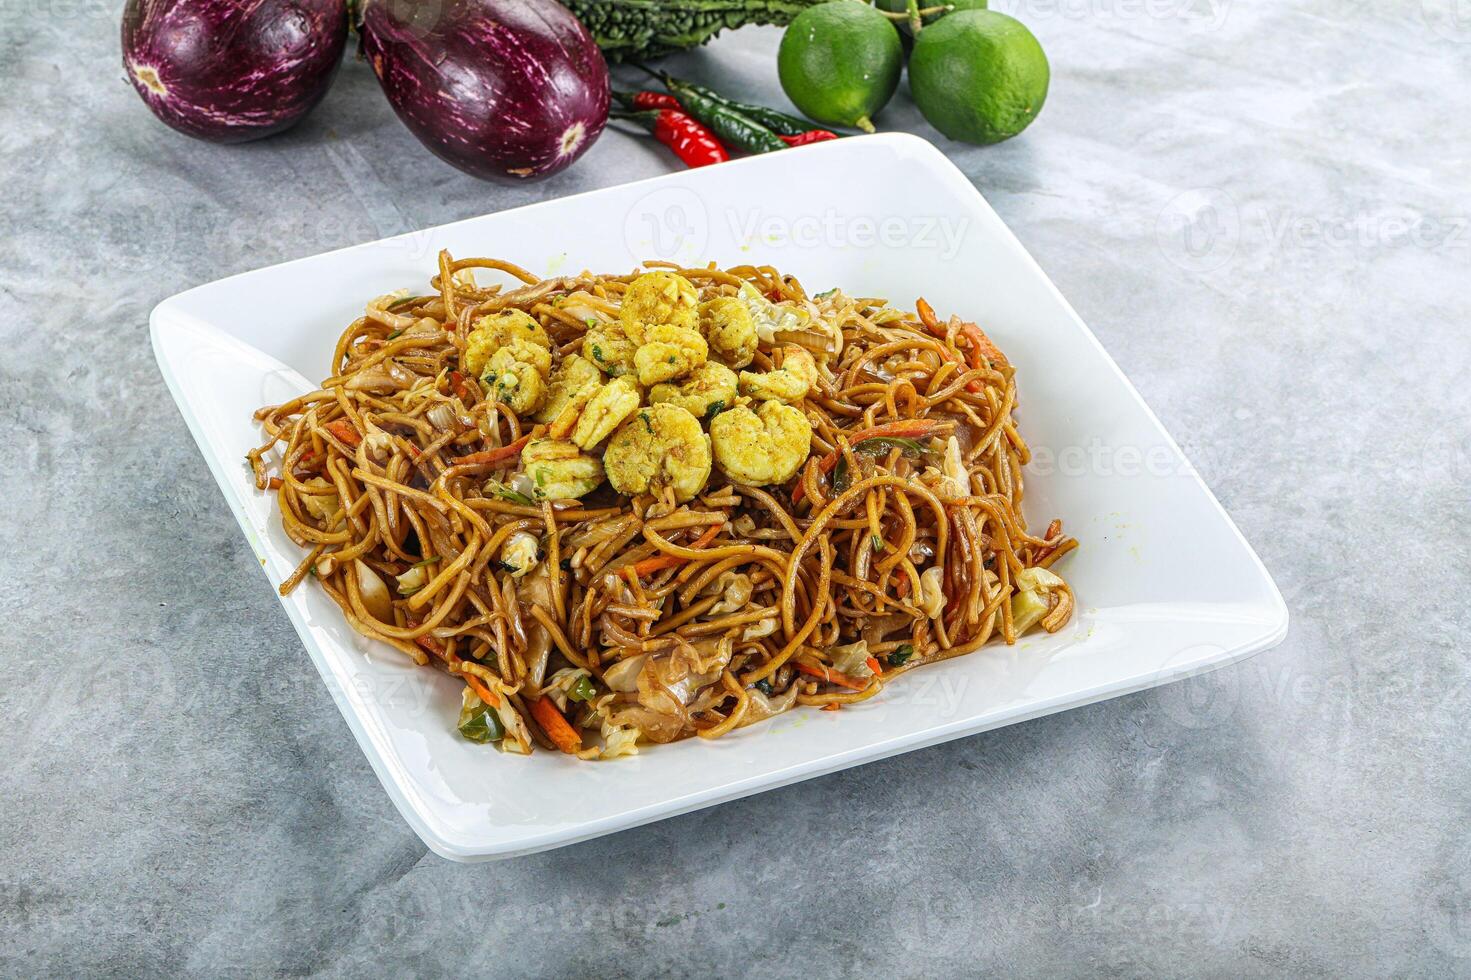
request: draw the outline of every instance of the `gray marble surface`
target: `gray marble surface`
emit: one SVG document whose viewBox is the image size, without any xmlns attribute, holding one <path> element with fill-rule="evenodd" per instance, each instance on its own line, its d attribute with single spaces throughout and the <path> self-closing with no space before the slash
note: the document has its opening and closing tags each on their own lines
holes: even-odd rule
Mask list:
<svg viewBox="0 0 1471 980">
<path fill-rule="evenodd" d="M 1033 0 L 1021 10 L 1051 55 L 1054 85 L 1040 121 L 1019 140 L 984 150 L 941 141 L 902 91 L 879 121 L 937 139 L 1038 258 L 1175 435 L 1278 579 L 1295 621 L 1282 647 L 1212 676 L 974 737 L 551 853 L 484 866 L 454 866 L 428 853 L 395 812 L 314 673 L 163 386 L 147 342 L 146 315 L 166 295 L 220 276 L 390 234 L 666 171 L 662 148 L 611 132 L 568 174 L 511 190 L 477 183 L 434 161 L 393 117 L 364 65 L 348 64 L 326 102 L 296 131 L 260 144 L 225 149 L 187 140 L 155 123 L 121 77 L 114 0 L 0 5 L 0 447 L 0 600 L 0 975 L 154 974 L 749 975 L 1471 976 L 1471 693 L 1467 638 L 1471 276 L 1471 13 L 1447 0 Z M 675 61 L 681 70 L 780 102 L 773 61 L 778 32 L 757 28 Z M 1221 698 L 1209 724 L 1182 725 L 1171 698 Z M 1204 201 L 1217 216 L 1184 240 L 1175 220 Z"/>
</svg>

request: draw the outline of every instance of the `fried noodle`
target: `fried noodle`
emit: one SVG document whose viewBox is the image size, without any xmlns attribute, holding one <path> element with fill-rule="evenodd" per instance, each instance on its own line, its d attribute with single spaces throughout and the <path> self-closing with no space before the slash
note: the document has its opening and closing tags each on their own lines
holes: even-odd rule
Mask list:
<svg viewBox="0 0 1471 980">
<path fill-rule="evenodd" d="M 523 754 L 538 746 L 592 759 L 635 753 L 640 744 L 720 737 L 804 704 L 833 710 L 874 697 L 900 674 L 1039 628 L 1056 633 L 1071 619 L 1074 595 L 1051 567 L 1078 544 L 1056 522 L 1034 535 L 1022 516 L 1023 470 L 1031 455 L 1016 426 L 1015 369 L 975 323 L 941 318 L 921 299 L 912 312 L 834 290 L 810 297 L 796 279 L 768 266 L 685 268 L 651 261 L 645 268 L 677 313 L 686 285 L 699 305 L 699 327 L 714 364 L 723 352 L 713 309 L 758 337 L 753 349 L 727 357 L 727 367 L 742 367 L 739 396 L 711 402 L 697 422 L 715 436 L 702 434 L 678 414 L 679 437 L 654 429 L 684 410 L 650 404 L 667 385 L 632 384 L 673 370 L 669 383 L 685 385 L 699 367 L 676 361 L 705 342 L 642 359 L 663 326 L 648 323 L 637 363 L 607 364 L 601 338 L 627 339 L 641 273 L 538 278 L 508 262 L 443 255 L 426 294 L 379 296 L 341 336 L 320 389 L 255 413 L 267 439 L 248 455 L 259 489 L 275 491 L 284 532 L 307 552 L 281 594 L 313 577 L 356 631 L 465 681 L 460 732 Z M 792 451 L 786 478 L 752 478 L 724 421 L 757 410 L 783 420 L 797 448 L 756 440 L 754 468 Z M 489 366 L 471 371 L 492 325 L 511 323 L 550 352 L 552 395 L 535 401 L 555 417 L 530 409 L 549 359 L 501 335 Z M 615 393 L 615 380 L 639 398 L 595 440 L 597 392 Z M 519 279 L 515 288 L 477 285 L 474 269 Z M 556 379 L 576 366 L 590 379 L 556 394 Z M 565 457 L 536 467 L 552 446 Z"/>
</svg>

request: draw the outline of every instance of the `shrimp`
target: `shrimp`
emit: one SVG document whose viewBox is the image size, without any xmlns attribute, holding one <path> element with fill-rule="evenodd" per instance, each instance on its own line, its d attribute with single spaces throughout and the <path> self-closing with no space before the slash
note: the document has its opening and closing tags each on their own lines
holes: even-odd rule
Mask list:
<svg viewBox="0 0 1471 980">
<path fill-rule="evenodd" d="M 692 330 L 698 327 L 698 293 L 693 284 L 683 277 L 671 272 L 657 271 L 638 276 L 629 286 L 623 297 L 619 313 L 619 321 L 626 335 L 638 346 L 646 343 L 649 329 L 658 326 L 674 326 Z"/>
<path fill-rule="evenodd" d="M 519 415 L 532 413 L 543 405 L 547 395 L 546 378 L 551 369 L 551 350 L 516 337 L 497 350 L 486 365 L 481 378 L 490 385 L 492 397 L 504 403 Z"/>
<path fill-rule="evenodd" d="M 815 361 L 811 353 L 805 349 L 794 345 L 784 347 L 785 355 L 781 367 L 765 373 L 742 371 L 739 376 L 739 389 L 741 394 L 760 399 L 768 399 L 799 404 L 817 383 L 819 377 Z"/>
<path fill-rule="evenodd" d="M 668 403 L 661 403 L 640 410 L 614 434 L 603 457 L 609 483 L 620 493 L 629 496 L 671 488 L 678 503 L 690 500 L 703 488 L 710 473 L 712 461 L 710 438 L 701 429 L 699 420 L 687 410 Z"/>
<path fill-rule="evenodd" d="M 568 440 L 550 439 L 536 439 L 526 444 L 521 455 L 524 471 L 534 486 L 533 494 L 536 499 L 573 499 L 581 497 L 597 488 L 604 480 L 603 464 L 596 457 L 582 453 L 576 444 Z"/>
<path fill-rule="evenodd" d="M 636 350 L 635 363 L 639 384 L 650 386 L 684 376 L 707 362 L 708 345 L 697 330 L 673 325 L 655 325 L 646 330 L 645 343 Z"/>
<path fill-rule="evenodd" d="M 521 310 L 512 309 L 499 312 L 480 318 L 468 335 L 466 348 L 461 359 L 462 369 L 468 374 L 479 378 L 494 354 L 513 340 L 518 339 L 550 351 L 552 343 L 544 328 L 533 318 Z"/>
<path fill-rule="evenodd" d="M 616 377 L 596 391 L 583 408 L 572 434 L 571 441 L 583 450 L 590 450 L 610 434 L 640 406 L 640 391 L 633 379 L 626 377 Z"/>
<path fill-rule="evenodd" d="M 708 343 L 711 356 L 732 368 L 740 368 L 751 364 L 758 346 L 757 329 L 749 308 L 740 298 L 722 295 L 700 305 L 700 329 Z"/>
<path fill-rule="evenodd" d="M 634 358 L 637 346 L 629 337 L 618 321 L 598 323 L 590 327 L 584 335 L 582 347 L 582 356 L 590 360 L 600 369 L 615 377 L 635 374 Z"/>
<path fill-rule="evenodd" d="M 649 392 L 649 404 L 669 403 L 685 409 L 698 418 L 706 421 L 735 404 L 737 395 L 737 379 L 735 373 L 723 365 L 713 361 L 709 361 L 678 382 L 666 382 L 655 385 Z"/>
<path fill-rule="evenodd" d="M 794 476 L 808 457 L 812 434 L 811 424 L 800 409 L 775 401 L 765 401 L 756 412 L 743 405 L 716 415 L 710 425 L 714 456 L 724 473 L 736 482 L 750 486 L 783 484 Z"/>
<path fill-rule="evenodd" d="M 543 423 L 553 423 L 565 412 L 572 412 L 566 425 L 570 426 L 571 421 L 603 383 L 603 375 L 594 363 L 574 353 L 563 359 L 552 374 L 545 404 L 534 417 L 535 421 Z"/>
</svg>

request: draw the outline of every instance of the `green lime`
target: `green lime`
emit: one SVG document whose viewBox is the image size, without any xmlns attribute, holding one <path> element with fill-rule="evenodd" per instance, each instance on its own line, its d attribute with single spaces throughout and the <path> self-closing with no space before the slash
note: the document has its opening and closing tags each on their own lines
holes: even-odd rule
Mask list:
<svg viewBox="0 0 1471 980">
<path fill-rule="evenodd" d="M 909 65 L 910 88 L 915 102 L 929 123 L 949 138 L 980 144 L 996 143 L 1021 133 L 1041 109 L 1048 91 L 1050 74 L 1048 61 L 1037 39 L 1023 24 L 1008 15 L 987 10 L 956 12 L 923 29 L 916 41 Z"/>
<path fill-rule="evenodd" d="M 793 20 L 784 33 L 778 55 L 779 77 L 784 90 L 801 112 L 818 121 L 873 131 L 872 117 L 889 101 L 897 86 L 902 68 L 903 54 L 897 30 L 884 15 L 869 5 L 851 0 L 835 0 L 806 9 Z"/>
<path fill-rule="evenodd" d="M 922 10 L 946 5 L 954 9 L 925 15 L 921 19 L 921 23 L 926 26 L 951 13 L 975 9 L 987 9 L 989 0 L 918 0 L 917 6 Z M 908 0 L 875 0 L 875 5 L 879 10 L 902 14 L 908 11 Z M 894 21 L 899 31 L 902 44 L 907 55 L 913 44 L 913 34 L 910 23 L 907 19 Z"/>
</svg>

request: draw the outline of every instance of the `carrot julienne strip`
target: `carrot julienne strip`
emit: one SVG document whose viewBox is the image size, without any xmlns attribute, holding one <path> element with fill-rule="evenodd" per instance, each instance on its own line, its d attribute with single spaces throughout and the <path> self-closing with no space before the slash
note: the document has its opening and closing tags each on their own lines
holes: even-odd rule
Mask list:
<svg viewBox="0 0 1471 980">
<path fill-rule="evenodd" d="M 454 465 L 474 465 L 494 463 L 517 456 L 530 440 L 532 435 L 528 434 L 507 445 L 496 449 L 483 451 L 455 458 Z"/>
<path fill-rule="evenodd" d="M 534 717 L 548 737 L 562 752 L 569 754 L 577 754 L 582 748 L 581 738 L 562 715 L 550 698 L 544 696 L 528 702 Z"/>
</svg>

